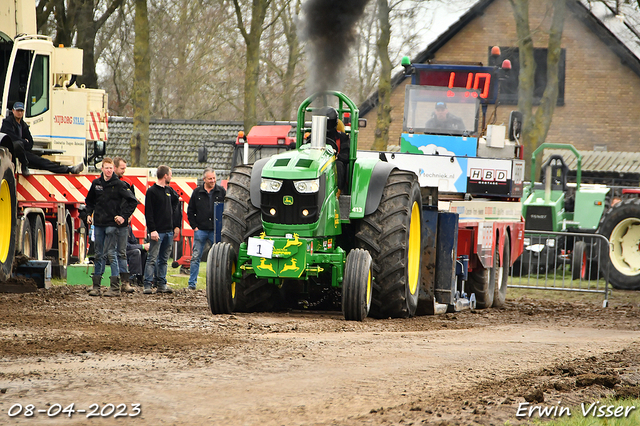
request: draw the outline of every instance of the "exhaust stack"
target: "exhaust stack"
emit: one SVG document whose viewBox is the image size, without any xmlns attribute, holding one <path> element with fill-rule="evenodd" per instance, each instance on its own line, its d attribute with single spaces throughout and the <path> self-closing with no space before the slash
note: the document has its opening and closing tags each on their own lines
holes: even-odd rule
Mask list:
<svg viewBox="0 0 640 426">
<path fill-rule="evenodd" d="M 312 149 L 324 149 L 326 146 L 326 137 L 327 121 L 327 117 L 323 115 L 313 115 L 312 118 L 311 146 Z"/>
</svg>

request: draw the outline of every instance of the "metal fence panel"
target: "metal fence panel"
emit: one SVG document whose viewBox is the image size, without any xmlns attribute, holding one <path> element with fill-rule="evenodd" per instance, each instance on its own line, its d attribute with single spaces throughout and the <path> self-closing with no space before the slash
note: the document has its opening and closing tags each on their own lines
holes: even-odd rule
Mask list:
<svg viewBox="0 0 640 426">
<path fill-rule="evenodd" d="M 596 234 L 565 232 L 532 231 L 525 233 L 524 250 L 522 255 L 518 258 L 510 269 L 508 287 L 533 289 L 599 293 L 604 295 L 603 307 L 608 305 L 609 276 L 608 268 L 609 262 L 603 261 L 609 257 L 609 242 L 606 237 Z"/>
</svg>

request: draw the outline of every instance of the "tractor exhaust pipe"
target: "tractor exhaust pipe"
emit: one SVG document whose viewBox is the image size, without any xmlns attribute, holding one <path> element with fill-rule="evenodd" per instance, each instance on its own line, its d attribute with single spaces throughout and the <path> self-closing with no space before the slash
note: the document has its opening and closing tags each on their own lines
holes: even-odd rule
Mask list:
<svg viewBox="0 0 640 426">
<path fill-rule="evenodd" d="M 544 192 L 545 198 L 545 204 L 549 205 L 550 201 L 551 187 L 551 168 L 552 167 L 548 166 L 545 173 L 545 194 Z"/>
<path fill-rule="evenodd" d="M 325 149 L 326 145 L 326 140 L 327 118 L 325 115 L 312 115 L 311 149 Z"/>
</svg>

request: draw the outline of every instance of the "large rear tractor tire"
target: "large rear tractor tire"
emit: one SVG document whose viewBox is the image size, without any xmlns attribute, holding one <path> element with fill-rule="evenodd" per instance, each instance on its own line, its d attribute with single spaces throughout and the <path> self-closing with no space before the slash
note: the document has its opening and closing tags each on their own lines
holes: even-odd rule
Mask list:
<svg viewBox="0 0 640 426">
<path fill-rule="evenodd" d="M 4 282 L 11 277 L 13 262 L 15 254 L 17 218 L 17 208 L 16 185 L 14 170 L 10 152 L 5 147 L 0 147 L 0 249 L 0 282 Z"/>
<path fill-rule="evenodd" d="M 372 258 L 374 279 L 370 315 L 376 318 L 398 317 L 404 318 L 413 316 L 416 311 L 420 287 L 421 229 L 421 219 L 422 201 L 417 176 L 411 172 L 394 169 L 388 177 L 379 206 L 375 212 L 364 217 L 357 226 L 356 237 L 356 246 L 368 250 Z"/>
<path fill-rule="evenodd" d="M 367 316 L 370 309 L 372 296 L 372 260 L 370 255 L 366 250 L 358 249 L 353 249 L 347 256 L 345 266 L 342 290 L 342 310 L 346 320 L 363 321 Z"/>
<path fill-rule="evenodd" d="M 221 241 L 230 244 L 232 250 L 237 257 L 240 244 L 250 237 L 259 235 L 263 230 L 260 210 L 251 204 L 250 195 L 250 189 L 252 165 L 241 165 L 235 167 L 231 174 L 228 182 L 222 219 Z M 243 279 L 236 283 L 235 311 L 242 312 L 271 311 L 278 308 L 280 296 L 278 288 L 264 279 L 258 279 L 252 272 L 243 272 Z"/>
<path fill-rule="evenodd" d="M 609 280 L 613 288 L 627 290 L 640 290 L 640 197 L 621 201 L 606 211 L 599 224 L 598 233 L 606 237 L 610 242 L 609 247 L 603 247 L 600 260 L 602 276 L 606 276 L 607 267 L 609 271 Z"/>
<path fill-rule="evenodd" d="M 501 307 L 505 305 L 508 281 L 508 272 L 510 264 L 511 251 L 510 246 L 510 241 L 507 235 L 504 238 L 502 257 L 502 266 L 501 266 L 498 258 L 499 250 L 499 246 L 496 242 L 493 267 L 490 273 L 490 277 L 494 282 L 494 288 L 493 307 Z"/>
<path fill-rule="evenodd" d="M 236 285 L 232 278 L 236 268 L 237 257 L 233 251 L 230 244 L 221 242 L 213 245 L 209 252 L 207 260 L 206 289 L 207 300 L 210 311 L 214 314 L 229 314 L 233 312 L 235 308 Z"/>
</svg>

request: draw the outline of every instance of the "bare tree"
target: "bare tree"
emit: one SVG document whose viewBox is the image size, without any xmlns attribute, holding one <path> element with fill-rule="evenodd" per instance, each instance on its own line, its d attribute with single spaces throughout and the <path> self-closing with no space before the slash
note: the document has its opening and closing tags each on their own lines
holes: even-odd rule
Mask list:
<svg viewBox="0 0 640 426">
<path fill-rule="evenodd" d="M 551 2 L 553 9 L 553 15 L 549 33 L 547 57 L 547 83 L 539 107 L 533 112 L 534 79 L 536 65 L 534 59 L 534 44 L 529 22 L 529 0 L 510 0 L 514 13 L 518 42 L 520 67 L 518 93 L 518 109 L 523 115 L 523 124 L 522 137 L 526 152 L 531 153 L 545 140 L 550 126 L 557 101 L 558 93 L 558 72 L 561 53 L 561 42 L 566 10 L 566 0 L 556 0 Z M 529 156 L 527 162 L 531 161 Z"/>
<path fill-rule="evenodd" d="M 392 66 L 388 50 L 391 34 L 391 26 L 389 18 L 390 8 L 388 0 L 377 0 L 378 10 L 378 18 L 380 25 L 380 33 L 377 43 L 377 51 L 380 62 L 380 77 L 378 87 L 378 110 L 376 126 L 374 137 L 373 150 L 382 151 L 386 150 L 389 136 L 389 129 L 391 121 L 391 76 Z"/>
<path fill-rule="evenodd" d="M 147 165 L 148 155 L 150 110 L 149 104 L 150 84 L 150 62 L 149 39 L 149 25 L 147 11 L 147 0 L 135 0 L 135 36 L 134 55 L 135 71 L 132 97 L 133 101 L 133 133 L 130 141 L 131 153 L 131 166 L 136 167 Z"/>
<path fill-rule="evenodd" d="M 252 4 L 250 8 L 250 17 L 249 30 L 247 32 L 247 25 L 244 20 L 249 20 L 246 16 L 247 12 L 244 12 L 239 0 L 233 0 L 234 7 L 237 20 L 237 26 L 241 33 L 246 45 L 246 62 L 244 83 L 244 128 L 247 133 L 257 122 L 256 106 L 258 94 L 258 85 L 260 70 L 260 43 L 264 27 L 263 27 L 267 11 L 271 4 L 271 0 L 252 0 Z"/>
<path fill-rule="evenodd" d="M 132 0 L 128 0 L 113 14 L 111 19 L 102 28 L 98 35 L 96 42 L 97 49 L 101 52 L 98 64 L 104 71 L 99 77 L 99 87 L 107 91 L 109 102 L 109 115 L 122 116 L 132 115 L 131 99 L 134 76 L 134 61 L 133 57 L 135 5 Z"/>
<path fill-rule="evenodd" d="M 78 77 L 78 83 L 94 88 L 98 88 L 98 78 L 96 72 L 96 59 L 95 44 L 97 33 L 109 18 L 122 4 L 124 0 L 105 0 L 105 2 L 90 0 L 41 0 L 36 9 L 39 28 L 46 24 L 52 11 L 55 22 L 55 33 L 54 44 L 69 46 L 76 40 L 76 45 L 83 50 L 83 75 Z"/>
<path fill-rule="evenodd" d="M 290 120 L 294 118 L 296 105 L 304 89 L 304 77 L 300 75 L 305 69 L 303 61 L 303 47 L 298 36 L 298 25 L 297 18 L 300 13 L 301 0 L 276 0 L 271 11 L 271 15 L 279 16 L 275 25 L 268 26 L 263 37 L 262 60 L 266 65 L 266 69 L 261 73 L 259 92 L 262 109 L 257 111 L 258 116 L 266 119 L 281 120 Z M 282 90 L 272 90 L 279 86 Z"/>
</svg>

